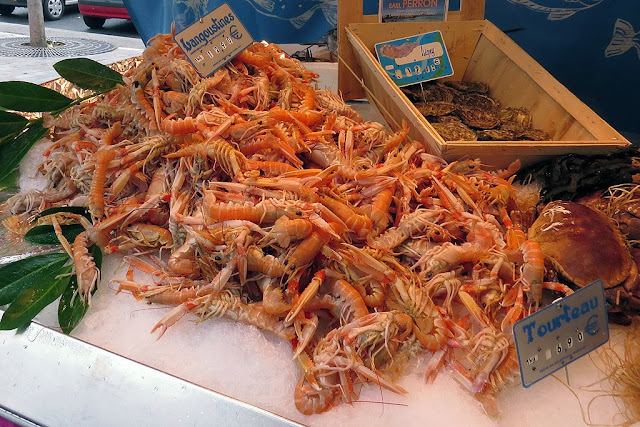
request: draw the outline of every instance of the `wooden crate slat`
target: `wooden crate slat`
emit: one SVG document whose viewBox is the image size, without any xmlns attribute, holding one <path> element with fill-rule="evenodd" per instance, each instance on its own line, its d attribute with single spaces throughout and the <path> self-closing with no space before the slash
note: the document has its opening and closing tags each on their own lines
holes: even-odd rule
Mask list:
<svg viewBox="0 0 640 427">
<path fill-rule="evenodd" d="M 339 91 L 345 100 L 357 99 L 364 98 L 365 94 L 359 81 L 352 73 L 348 67 L 357 73 L 362 71 L 359 68 L 357 59 L 346 34 L 346 28 L 351 23 L 363 23 L 364 21 L 362 0 L 340 0 L 338 6 L 338 19 L 337 23 L 338 37 L 338 85 Z"/>
<path fill-rule="evenodd" d="M 461 0 L 460 5 L 460 11 L 456 14 L 458 19 L 462 21 L 480 20 L 484 19 L 485 5 L 485 0 Z"/>
</svg>

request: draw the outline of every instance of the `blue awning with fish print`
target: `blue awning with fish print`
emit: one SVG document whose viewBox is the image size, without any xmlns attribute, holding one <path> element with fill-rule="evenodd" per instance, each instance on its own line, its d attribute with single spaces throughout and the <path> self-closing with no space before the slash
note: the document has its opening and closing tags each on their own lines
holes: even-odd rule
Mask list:
<svg viewBox="0 0 640 427">
<path fill-rule="evenodd" d="M 494 23 L 543 66 L 557 79 L 586 104 L 617 130 L 635 144 L 640 146 L 640 120 L 636 117 L 640 108 L 640 4 L 636 1 L 598 0 L 492 0 L 486 2 L 486 18 Z"/>
<path fill-rule="evenodd" d="M 123 0 L 141 37 L 145 42 L 158 33 L 169 33 L 174 22 L 178 33 L 226 2 L 250 33 L 254 40 L 265 40 L 276 43 L 315 43 L 337 25 L 337 0 L 231 0 Z"/>
</svg>

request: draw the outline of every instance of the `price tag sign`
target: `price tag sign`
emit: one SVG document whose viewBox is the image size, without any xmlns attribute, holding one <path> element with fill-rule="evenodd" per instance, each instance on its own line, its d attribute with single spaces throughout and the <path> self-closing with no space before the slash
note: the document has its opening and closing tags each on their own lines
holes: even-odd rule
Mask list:
<svg viewBox="0 0 640 427">
<path fill-rule="evenodd" d="M 254 42 L 246 29 L 228 5 L 224 4 L 179 33 L 175 35 L 175 41 L 185 54 L 187 58 L 194 66 L 199 74 L 207 78 Z"/>
<path fill-rule="evenodd" d="M 527 387 L 592 351 L 608 341 L 609 337 L 608 321 L 603 282 L 599 280 L 525 318 L 516 323 L 513 329 L 523 386 Z"/>
<path fill-rule="evenodd" d="M 454 73 L 447 50 L 440 31 L 427 33 L 380 43 L 375 45 L 377 56 L 384 70 L 399 87 L 453 75 Z"/>
</svg>

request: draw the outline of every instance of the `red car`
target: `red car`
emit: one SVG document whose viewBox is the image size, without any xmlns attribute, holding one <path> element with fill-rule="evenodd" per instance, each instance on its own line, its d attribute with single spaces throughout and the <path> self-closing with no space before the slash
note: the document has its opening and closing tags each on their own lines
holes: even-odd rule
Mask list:
<svg viewBox="0 0 640 427">
<path fill-rule="evenodd" d="M 78 0 L 78 7 L 79 11 L 82 16 L 85 23 L 89 28 L 96 29 L 101 28 L 104 24 L 107 18 L 111 18 L 130 19 L 129 14 L 122 0 Z"/>
</svg>

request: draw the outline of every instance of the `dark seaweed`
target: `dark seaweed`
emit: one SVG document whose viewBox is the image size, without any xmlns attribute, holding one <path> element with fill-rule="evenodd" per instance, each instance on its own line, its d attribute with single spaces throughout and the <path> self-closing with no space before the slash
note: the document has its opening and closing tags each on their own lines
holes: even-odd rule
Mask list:
<svg viewBox="0 0 640 427">
<path fill-rule="evenodd" d="M 545 204 L 554 200 L 574 200 L 604 190 L 613 185 L 634 182 L 640 182 L 640 151 L 636 147 L 604 155 L 586 155 L 572 154 L 556 157 L 524 168 L 516 174 L 516 182 L 523 183 L 535 182 L 541 186 L 541 202 Z"/>
</svg>

